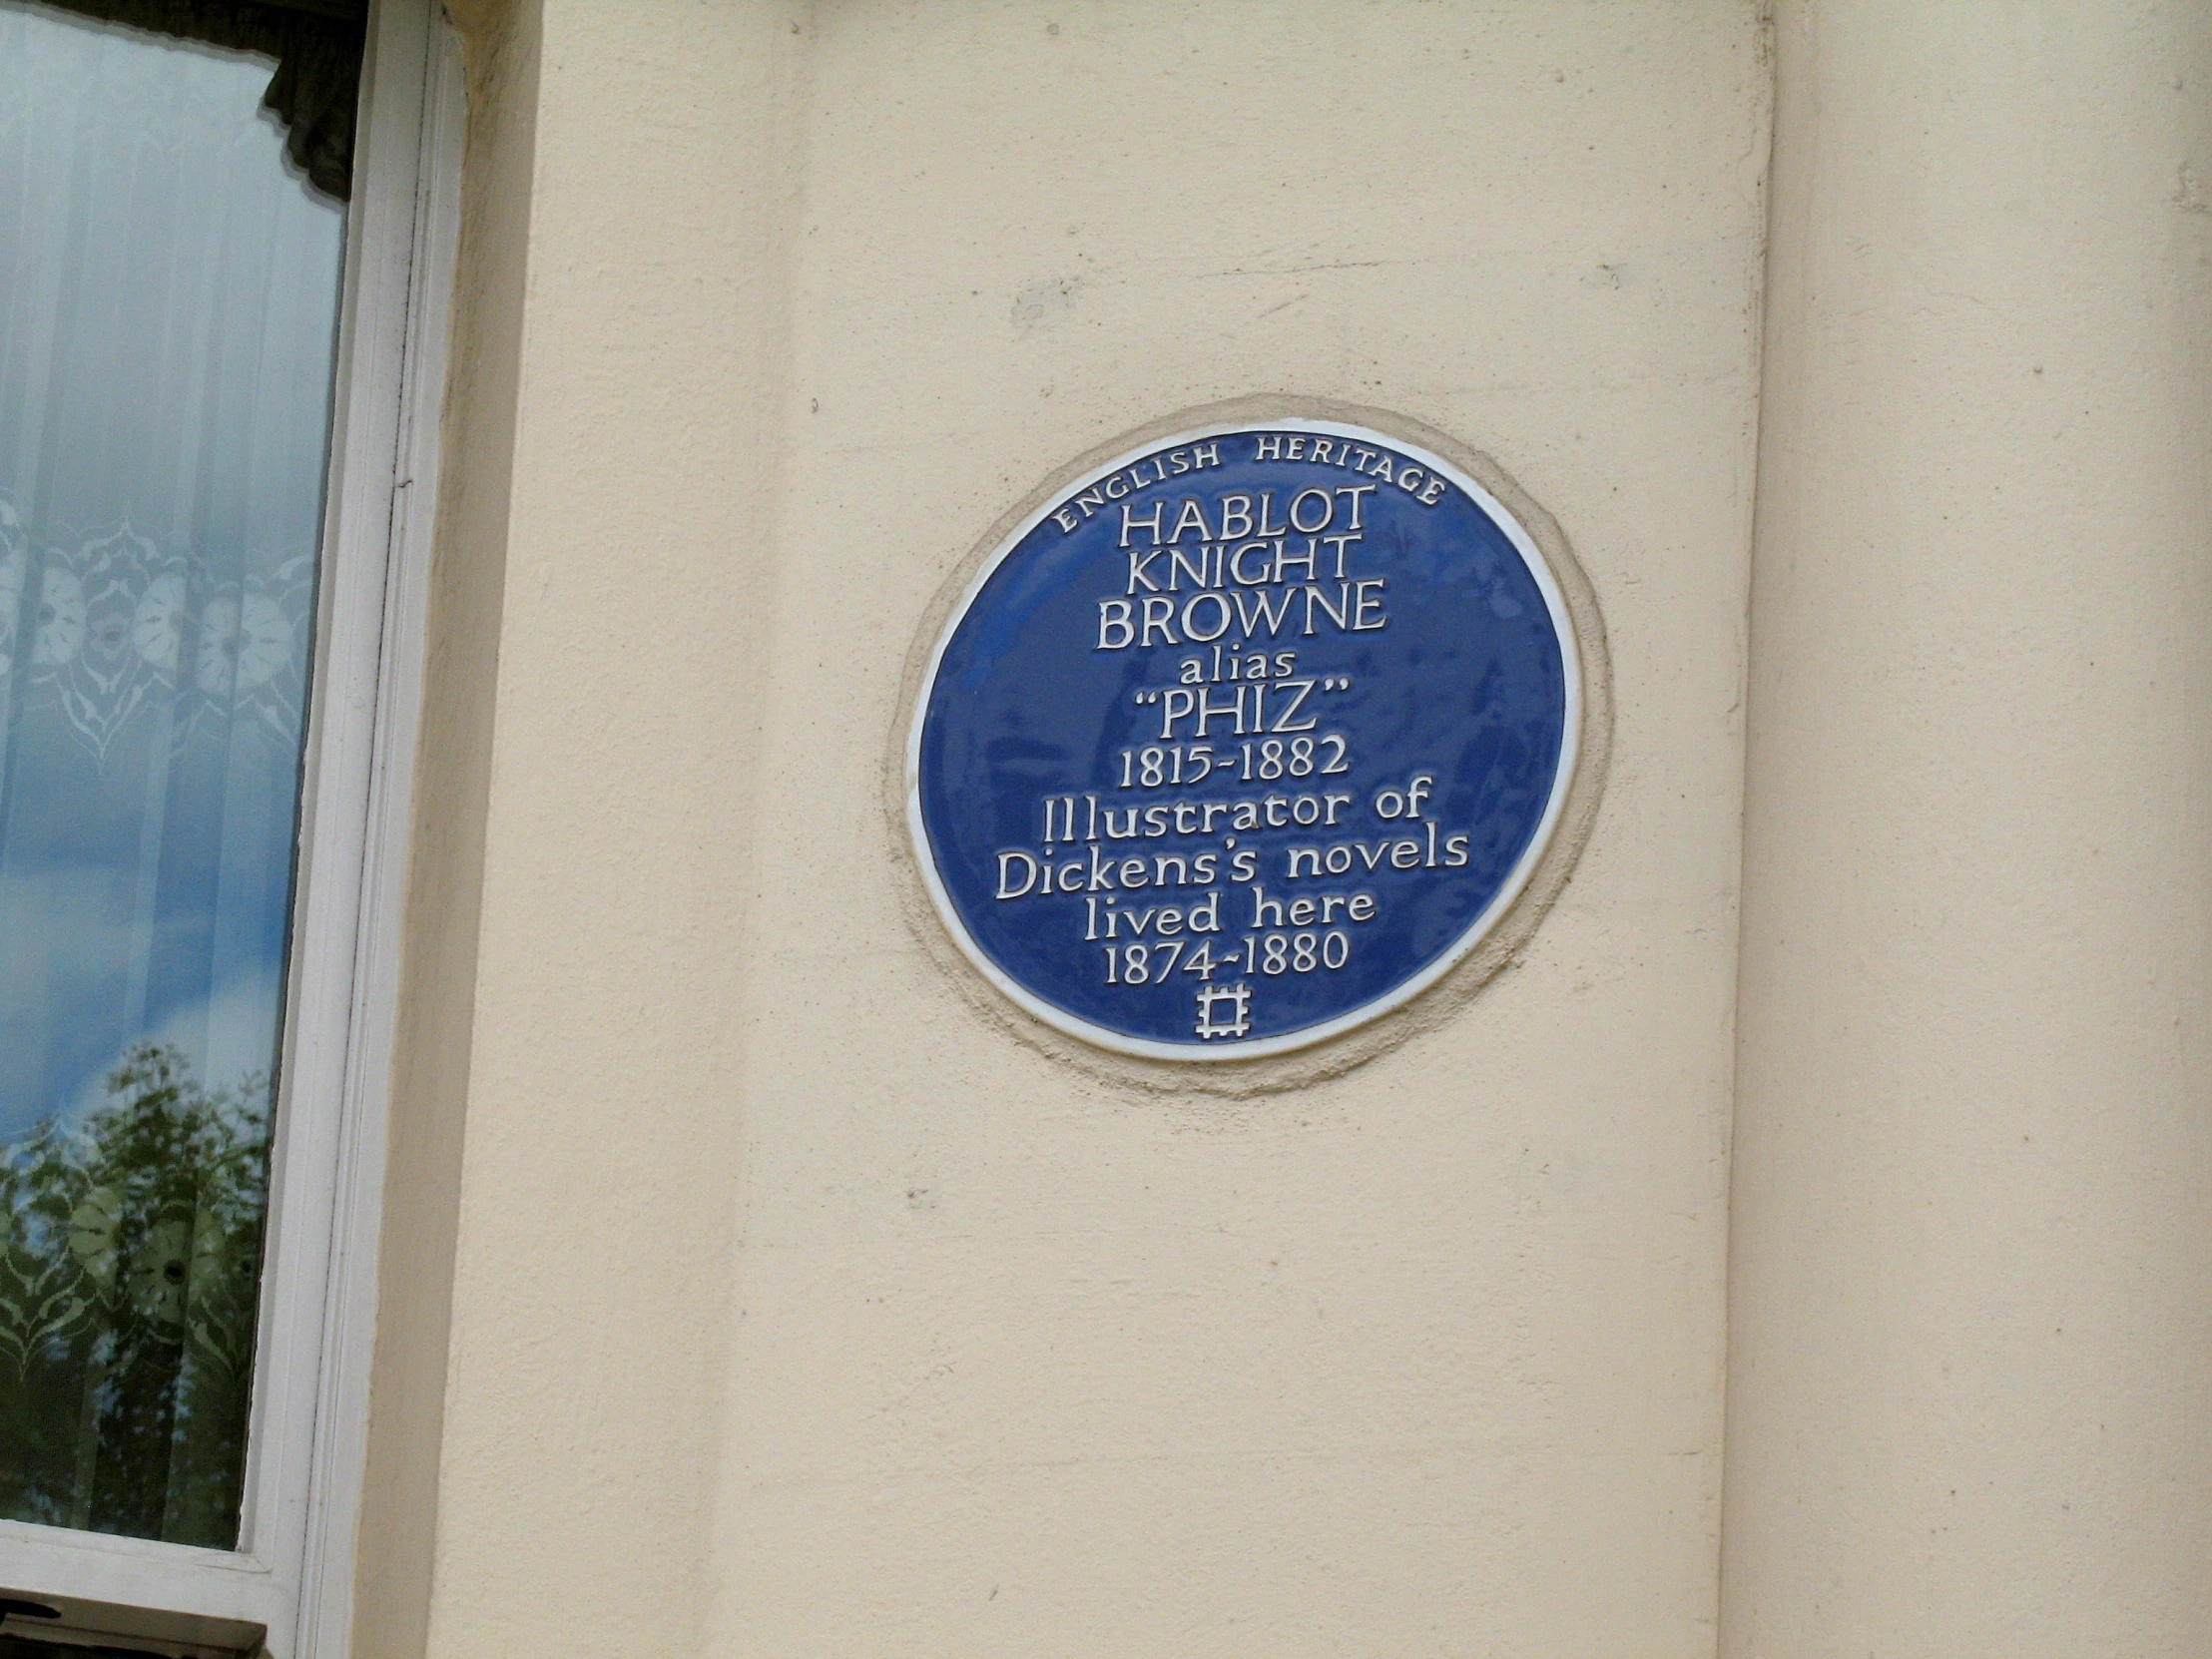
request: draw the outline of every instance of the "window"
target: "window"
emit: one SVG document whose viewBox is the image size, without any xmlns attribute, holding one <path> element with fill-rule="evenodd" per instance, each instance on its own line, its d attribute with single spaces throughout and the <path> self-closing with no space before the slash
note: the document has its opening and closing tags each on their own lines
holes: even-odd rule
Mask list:
<svg viewBox="0 0 2212 1659">
<path fill-rule="evenodd" d="M 0 1639 L 100 1635 L 168 1651 L 335 1652 L 341 1644 L 362 1422 L 390 968 L 411 735 L 459 109 L 454 51 L 427 0 L 0 1 Z"/>
</svg>

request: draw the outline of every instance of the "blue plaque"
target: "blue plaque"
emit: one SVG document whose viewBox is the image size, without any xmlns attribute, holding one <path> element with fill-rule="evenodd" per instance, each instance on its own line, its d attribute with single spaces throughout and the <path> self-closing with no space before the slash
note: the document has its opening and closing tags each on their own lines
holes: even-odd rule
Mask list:
<svg viewBox="0 0 2212 1659">
<path fill-rule="evenodd" d="M 1040 1020 L 1107 1049 L 1156 1058 L 1214 1062 L 1280 1053 L 1343 1033 L 1416 996 L 1466 955 L 1520 895 L 1558 823 L 1575 767 L 1582 691 L 1573 629 L 1559 585 L 1528 532 L 1466 472 L 1416 444 L 1354 423 L 1305 418 L 1198 428 L 1124 453 L 1046 500 L 983 561 L 929 658 L 907 745 L 908 818 L 924 882 L 954 941 L 989 981 Z"/>
</svg>

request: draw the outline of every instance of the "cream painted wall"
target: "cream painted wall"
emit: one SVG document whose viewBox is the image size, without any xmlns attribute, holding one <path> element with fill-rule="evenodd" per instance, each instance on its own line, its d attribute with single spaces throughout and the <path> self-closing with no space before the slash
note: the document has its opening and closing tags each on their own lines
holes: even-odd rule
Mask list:
<svg viewBox="0 0 2212 1659">
<path fill-rule="evenodd" d="M 772 6 L 478 4 L 466 8 L 472 107 L 456 355 L 415 850 L 409 957 L 357 1639 L 366 1653 L 598 1652 L 614 1631 L 643 1652 L 696 1652 L 704 1614 L 724 1376 L 716 1336 L 730 1318 L 739 1122 L 734 1083 L 756 700 L 776 578 L 774 533 L 790 170 L 777 113 L 791 49 L 786 18 Z"/>
<path fill-rule="evenodd" d="M 729 1352 L 712 1651 L 855 1653 L 1706 1653 L 1711 1641 L 1739 700 L 1765 82 L 1750 8 L 853 4 L 821 8 L 810 30 L 788 444 L 744 1017 L 748 1044 L 730 1101 L 747 1139 L 738 1312 Z M 1177 407 L 1261 389 L 1352 397 L 1404 409 L 1492 451 L 1567 526 L 1610 620 L 1622 705 L 1616 773 L 1584 866 L 1523 962 L 1445 1030 L 1335 1083 L 1249 1104 L 1122 1096 L 1007 1040 L 971 1015 L 904 928 L 878 784 L 907 646 L 937 586 L 1003 509 L 1072 455 Z"/>
<path fill-rule="evenodd" d="M 1779 86 L 1755 605 L 1734 1229 L 1725 1654 L 1753 1657 L 2202 1655 L 2212 1650 L 2212 1124 L 2205 1087 L 2212 900 L 2212 591 L 2206 445 L 2212 436 L 2212 14 L 2198 3 L 2033 6 L 1790 0 L 1776 18 Z"/>
<path fill-rule="evenodd" d="M 2208 492 L 2212 21 L 2183 0 L 2104 8 L 1786 2 L 1769 41 L 1751 4 L 822 4 L 478 0 L 469 13 L 474 123 L 359 1610 L 362 1653 L 1309 1654 L 2198 1655 L 2212 1648 L 2212 1198 L 2206 1185 Z M 944 578 L 1004 507 L 1073 455 L 1174 408 L 1258 390 L 1388 404 L 1489 451 L 1565 526 L 1605 608 L 1619 709 L 1610 786 L 1580 871 L 1519 962 L 1444 1026 L 1332 1083 L 1240 1104 L 1121 1091 L 1007 1038 L 944 982 L 904 917 L 881 782 L 913 631 Z M 1748 771 L 1740 744 L 1755 423 L 1760 433 Z M 1772 240 L 1763 234 L 1769 85 L 1777 85 Z"/>
<path fill-rule="evenodd" d="M 452 8 L 467 47 L 469 124 L 463 186 L 462 252 L 455 282 L 451 373 L 440 436 L 441 481 L 406 920 L 406 957 L 396 1037 L 366 1470 L 356 1554 L 352 1652 L 356 1659 L 409 1659 L 424 1652 L 430 1610 L 462 1152 L 465 1137 L 499 634 L 518 414 L 521 335 L 530 236 L 538 50 L 536 11 L 480 2 Z"/>
<path fill-rule="evenodd" d="M 421 1087 L 467 1108 L 435 1514 L 420 1489 L 388 1522 L 435 1529 L 427 1651 L 728 1653 L 1702 1655 L 1713 1647 L 1743 661 L 1769 74 L 1752 4 L 744 4 L 547 0 L 491 20 L 478 40 L 527 41 L 531 72 L 479 95 L 523 102 L 479 144 L 528 168 L 527 256 L 486 209 L 465 259 L 520 285 L 465 326 L 512 330 L 512 428 L 464 419 L 464 472 L 507 467 L 507 512 L 448 515 L 447 566 L 498 573 L 497 605 L 445 600 L 445 693 L 496 658 L 480 846 L 418 847 L 417 1008 L 466 1012 L 466 1034 L 415 1027 Z M 880 787 L 904 657 L 937 586 L 1000 512 L 1073 454 L 1180 406 L 1259 390 L 1393 406 L 1488 451 L 1564 525 L 1605 609 L 1619 714 L 1609 790 L 1578 874 L 1521 959 L 1448 1024 L 1331 1084 L 1240 1104 L 1126 1093 L 1053 1063 L 973 1015 L 904 920 Z M 460 742 L 425 761 L 425 821 L 474 776 Z"/>
</svg>

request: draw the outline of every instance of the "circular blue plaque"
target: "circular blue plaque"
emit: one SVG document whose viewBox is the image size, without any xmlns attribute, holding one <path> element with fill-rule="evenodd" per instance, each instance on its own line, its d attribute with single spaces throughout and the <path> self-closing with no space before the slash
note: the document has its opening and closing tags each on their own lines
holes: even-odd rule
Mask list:
<svg viewBox="0 0 2212 1659">
<path fill-rule="evenodd" d="M 1194 429 L 1119 455 L 1048 499 L 984 559 L 929 659 L 907 744 L 908 818 L 925 886 L 958 946 L 992 983 L 1040 1020 L 1099 1046 L 1153 1058 L 1217 1062 L 1276 1054 L 1340 1034 L 1402 1003 L 1448 972 L 1512 906 L 1557 827 L 1575 767 L 1582 692 L 1573 628 L 1558 584 L 1528 532 L 1448 459 L 1387 433 L 1329 419 L 1284 419 Z"/>
</svg>

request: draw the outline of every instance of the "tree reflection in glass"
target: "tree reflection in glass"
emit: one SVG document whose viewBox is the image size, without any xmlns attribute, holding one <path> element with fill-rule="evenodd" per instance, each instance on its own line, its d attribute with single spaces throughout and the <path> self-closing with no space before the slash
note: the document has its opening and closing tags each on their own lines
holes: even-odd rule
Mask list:
<svg viewBox="0 0 2212 1659">
<path fill-rule="evenodd" d="M 73 1132 L 47 1122 L 0 1153 L 0 1507 L 16 1519 L 182 1541 L 227 1542 L 236 1522 L 257 1311 L 268 1148 L 269 1092 L 264 1078 L 211 1094 L 178 1050 L 149 1043 L 136 1046 L 109 1079 L 110 1099 Z"/>
<path fill-rule="evenodd" d="M 82 21 L 25 0 L 0 3 L 0 1518 L 229 1548 L 236 1545 L 246 1458 L 274 1088 L 279 1052 L 344 213 L 286 165 L 283 132 L 259 110 L 273 60 Z"/>
</svg>

